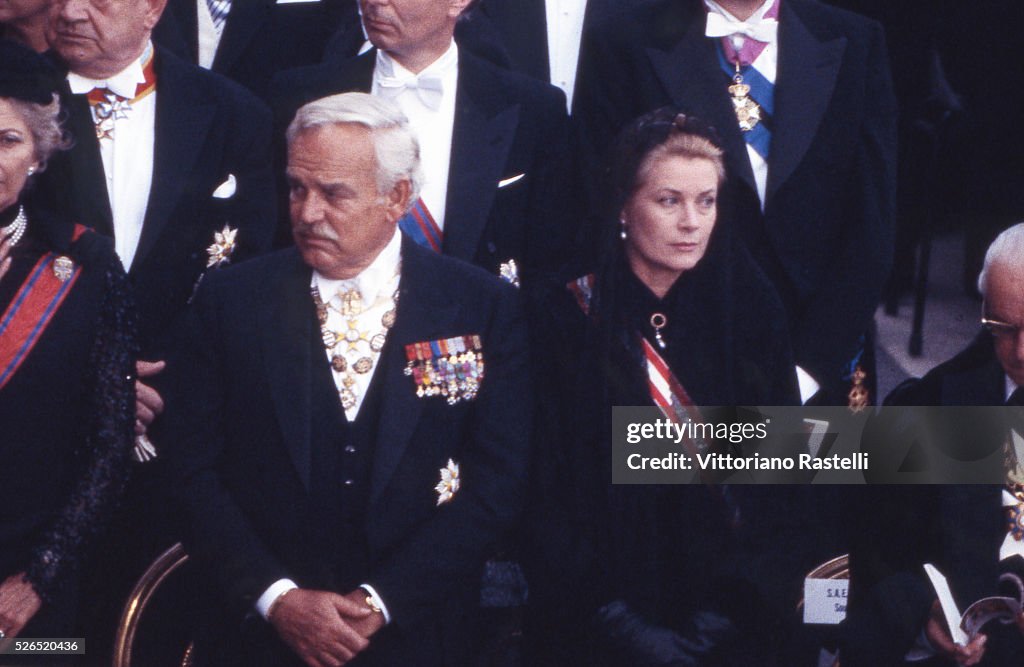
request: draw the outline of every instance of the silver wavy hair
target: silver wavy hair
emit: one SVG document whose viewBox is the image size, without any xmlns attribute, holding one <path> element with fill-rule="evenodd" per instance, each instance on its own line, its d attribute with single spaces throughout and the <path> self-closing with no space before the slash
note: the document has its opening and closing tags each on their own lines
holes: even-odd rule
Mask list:
<svg viewBox="0 0 1024 667">
<path fill-rule="evenodd" d="M 300 108 L 287 129 L 286 136 L 289 148 L 297 135 L 301 132 L 331 124 L 356 124 L 371 130 L 377 163 L 377 187 L 381 194 L 389 193 L 401 179 L 410 182 L 409 208 L 417 201 L 423 184 L 423 173 L 421 165 L 419 142 L 403 112 L 394 104 L 364 93 L 343 93 L 319 99 Z"/>
</svg>

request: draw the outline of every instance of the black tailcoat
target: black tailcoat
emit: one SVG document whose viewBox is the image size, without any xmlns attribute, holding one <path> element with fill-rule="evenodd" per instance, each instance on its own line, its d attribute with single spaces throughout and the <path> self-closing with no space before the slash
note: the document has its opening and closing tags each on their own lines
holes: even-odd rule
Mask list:
<svg viewBox="0 0 1024 667">
<path fill-rule="evenodd" d="M 206 249 L 214 242 L 214 234 L 227 224 L 238 230 L 234 263 L 267 250 L 277 218 L 270 162 L 270 116 L 264 105 L 237 84 L 193 66 L 158 48 L 154 58 L 157 86 L 153 176 L 148 205 L 136 254 L 128 272 L 137 296 L 143 359 L 160 353 L 160 338 L 185 306 L 208 260 Z M 73 95 L 65 88 L 63 102 L 69 113 L 69 127 L 75 139 L 74 148 L 53 158 L 42 178 L 40 200 L 63 211 L 62 218 L 90 226 L 102 234 L 113 235 L 113 224 L 100 150 L 85 95 Z M 236 179 L 236 191 L 231 198 L 214 198 L 214 191 L 231 176 Z"/>
<path fill-rule="evenodd" d="M 556 266 L 565 259 L 574 233 L 568 189 L 567 120 L 563 93 L 551 86 L 508 71 L 460 49 L 455 114 L 447 192 L 443 253 L 468 261 L 496 274 L 500 264 L 513 258 L 523 268 Z M 367 92 L 371 91 L 376 51 L 345 62 L 286 71 L 275 79 L 275 114 L 280 125 L 287 124 L 301 104 L 341 92 Z M 522 174 L 524 178 L 500 188 L 498 183 Z"/>
<path fill-rule="evenodd" d="M 852 506 L 851 523 L 855 537 L 851 555 L 851 597 L 842 658 L 844 666 L 897 665 L 919 636 L 935 594 L 922 569 L 923 563 L 932 562 L 947 578 L 961 612 L 975 600 L 999 593 L 997 582 L 1001 569 L 1021 569 L 1024 563 L 999 562 L 999 549 L 1007 532 L 1001 509 L 1001 485 L 948 485 L 861 489 L 860 504 Z M 886 400 L 886 406 L 999 406 L 1005 403 L 1005 374 L 994 353 L 990 334 L 982 331 L 966 349 L 920 378 L 903 383 Z M 1023 643 L 1014 627 L 1000 629 L 989 641 L 984 665 L 1018 665 Z M 947 430 L 968 438 L 981 439 L 977 429 L 966 435 L 955 422 Z M 963 411 L 951 414 L 960 422 L 968 416 Z"/>
<path fill-rule="evenodd" d="M 322 0 L 281 3 L 274 0 L 241 0 L 232 4 L 211 69 L 243 85 L 263 99 L 269 99 L 271 80 L 276 73 L 284 69 L 314 64 L 321 61 L 325 45 L 344 15 L 355 14 L 355 3 L 350 0 Z M 171 0 L 154 31 L 154 40 L 189 62 L 196 63 L 198 58 L 197 6 L 195 0 Z"/>
</svg>

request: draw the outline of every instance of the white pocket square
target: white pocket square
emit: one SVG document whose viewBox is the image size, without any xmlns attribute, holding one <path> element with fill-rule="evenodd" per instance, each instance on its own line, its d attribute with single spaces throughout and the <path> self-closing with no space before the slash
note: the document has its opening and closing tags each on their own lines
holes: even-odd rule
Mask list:
<svg viewBox="0 0 1024 667">
<path fill-rule="evenodd" d="M 498 184 L 498 188 L 502 188 L 517 182 L 525 177 L 525 173 L 520 173 L 520 174 L 501 180 Z"/>
<path fill-rule="evenodd" d="M 229 174 L 227 179 L 216 188 L 212 195 L 215 198 L 222 199 L 226 199 L 231 197 L 235 194 L 237 187 L 236 179 L 233 174 Z"/>
</svg>

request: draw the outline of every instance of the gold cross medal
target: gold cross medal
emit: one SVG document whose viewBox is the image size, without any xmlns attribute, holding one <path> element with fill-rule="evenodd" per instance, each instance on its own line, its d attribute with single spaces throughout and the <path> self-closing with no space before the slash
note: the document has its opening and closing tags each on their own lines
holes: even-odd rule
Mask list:
<svg viewBox="0 0 1024 667">
<path fill-rule="evenodd" d="M 739 71 L 739 63 L 736 62 L 736 73 L 733 79 L 733 84 L 728 89 L 732 97 L 732 103 L 741 131 L 747 132 L 753 129 L 761 120 L 761 108 L 749 95 L 751 89 L 749 85 L 743 83 L 743 78 Z"/>
</svg>

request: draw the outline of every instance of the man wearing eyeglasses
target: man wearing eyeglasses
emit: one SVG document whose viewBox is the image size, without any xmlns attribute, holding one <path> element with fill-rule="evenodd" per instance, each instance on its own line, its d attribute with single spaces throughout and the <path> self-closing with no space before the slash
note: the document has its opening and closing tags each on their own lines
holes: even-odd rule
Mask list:
<svg viewBox="0 0 1024 667">
<path fill-rule="evenodd" d="M 1024 223 L 1019 223 L 1003 232 L 988 249 L 978 283 L 979 292 L 983 295 L 982 330 L 967 348 L 950 360 L 938 366 L 919 381 L 912 381 L 896 390 L 887 402 L 898 400 L 899 404 L 930 405 L 1024 405 L 1024 283 Z"/>
<path fill-rule="evenodd" d="M 851 552 L 852 589 L 847 628 L 848 645 L 841 654 L 844 667 L 894 664 L 895 659 L 941 656 L 960 665 L 1017 666 L 1024 651 L 1024 614 L 1018 615 L 1015 626 L 991 624 L 964 646 L 953 643 L 932 589 L 920 570 L 923 562 L 935 563 L 946 575 L 961 610 L 979 598 L 1002 592 L 998 585 L 1000 573 L 1011 572 L 1024 578 L 1024 485 L 1018 482 L 1024 463 L 1024 431 L 1011 421 L 1010 434 L 1000 429 L 996 446 L 1014 444 L 1005 450 L 1009 465 L 1006 485 L 954 485 L 887 490 L 870 495 L 874 516 L 863 520 L 865 537 Z M 1024 406 L 1024 222 L 1005 230 L 988 249 L 978 283 L 983 298 L 982 329 L 967 348 L 918 380 L 910 380 L 899 387 L 885 400 L 888 406 Z M 979 451 L 989 442 L 984 435 L 970 429 L 971 446 Z M 967 412 L 950 413 L 953 420 L 963 420 Z"/>
</svg>

